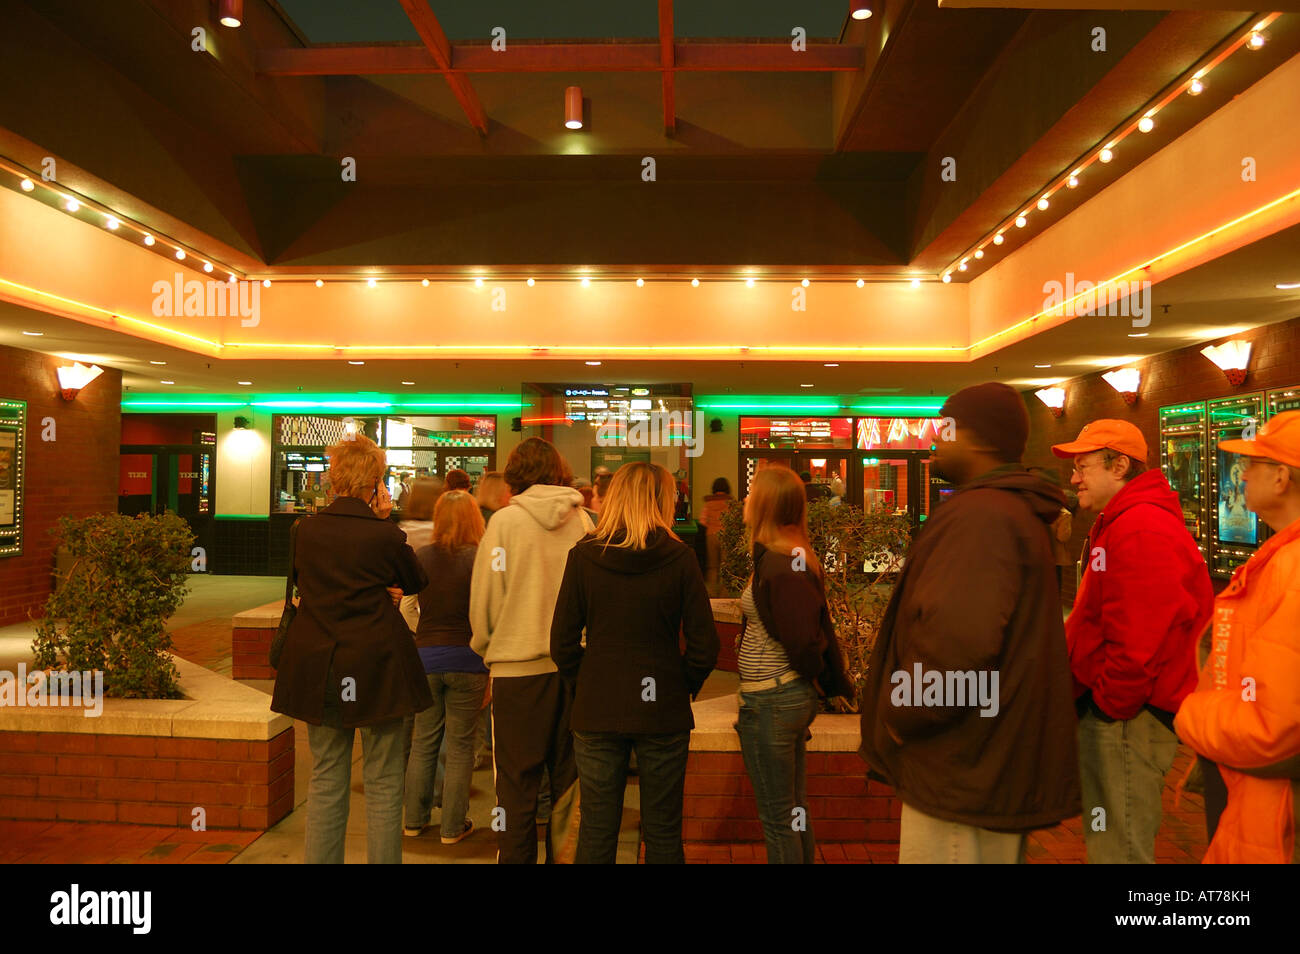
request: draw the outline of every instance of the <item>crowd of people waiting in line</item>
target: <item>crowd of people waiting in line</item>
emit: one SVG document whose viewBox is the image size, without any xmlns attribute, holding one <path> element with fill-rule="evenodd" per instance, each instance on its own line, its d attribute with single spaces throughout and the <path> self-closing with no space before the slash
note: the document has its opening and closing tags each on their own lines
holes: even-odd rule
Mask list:
<svg viewBox="0 0 1300 954">
<path fill-rule="evenodd" d="M 1244 459 L 1247 503 L 1274 532 L 1217 598 L 1174 491 L 1149 458 L 1142 432 L 1128 422 L 1098 419 L 1052 453 L 1071 462 L 1077 507 L 1096 516 L 1083 551 L 1081 584 L 1068 619 L 1063 617 L 1058 569 L 1072 510 L 1054 476 L 1022 467 L 1029 419 L 1020 395 L 1003 384 L 982 384 L 957 392 L 940 411 L 956 425 L 933 450 L 931 471 L 957 486 L 910 547 L 875 642 L 859 705 L 867 775 L 892 785 L 902 805 L 901 862 L 1022 862 L 1027 833 L 1081 815 L 1089 862 L 1153 862 L 1165 780 L 1181 739 L 1197 753 L 1210 839 L 1207 862 L 1296 861 L 1295 801 L 1300 759 L 1300 411 L 1276 415 L 1254 437 L 1219 445 Z M 512 451 L 503 473 L 484 475 L 474 498 L 465 475 L 412 483 L 402 526 L 390 522 L 384 451 L 360 435 L 329 448 L 334 503 L 297 528 L 295 568 L 299 605 L 280 662 L 271 708 L 306 722 L 313 761 L 305 846 L 307 862 L 342 862 L 354 734 L 361 729 L 369 861 L 400 863 L 403 834 L 422 835 L 441 790 L 443 844 L 467 837 L 470 777 L 489 699 L 496 802 L 492 819 L 500 862 L 536 863 L 541 818 L 547 861 L 614 862 L 630 760 L 635 757 L 646 862 L 682 863 L 682 808 L 693 701 L 714 666 L 720 646 L 697 556 L 672 530 L 679 482 L 660 466 L 639 461 L 596 476 L 591 496 L 576 487 L 566 462 L 548 441 L 530 437 Z M 784 466 L 758 469 L 743 503 L 754 567 L 742 593 L 737 732 L 771 863 L 812 863 L 816 843 L 807 800 L 805 748 L 823 697 L 855 697 L 827 605 L 821 563 L 808 538 L 806 482 Z M 977 673 L 995 677 L 993 710 L 944 690 Z M 718 480 L 702 519 L 713 538 L 731 488 Z M 445 737 L 446 775 L 439 790 L 435 766 Z"/>
</svg>

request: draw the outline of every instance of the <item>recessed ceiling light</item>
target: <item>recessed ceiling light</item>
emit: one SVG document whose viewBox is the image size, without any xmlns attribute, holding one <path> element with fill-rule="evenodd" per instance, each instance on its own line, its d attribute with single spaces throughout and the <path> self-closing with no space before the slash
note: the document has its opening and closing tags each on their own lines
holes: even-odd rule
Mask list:
<svg viewBox="0 0 1300 954">
<path fill-rule="evenodd" d="M 429 287 L 430 283 L 429 279 L 426 278 L 421 281 L 422 287 Z"/>
<path fill-rule="evenodd" d="M 1300 282 L 1292 282 L 1288 283 L 1279 283 L 1275 285 L 1275 288 L 1279 290 L 1291 290 L 1300 288 Z"/>
<path fill-rule="evenodd" d="M 1149 116 L 1145 116 L 1138 122 L 1138 129 L 1144 133 L 1148 133 L 1153 130 L 1155 124 L 1153 119 Z"/>
<path fill-rule="evenodd" d="M 751 277 L 746 279 L 746 285 L 749 289 L 755 287 L 755 279 Z"/>
<path fill-rule="evenodd" d="M 580 281 L 580 285 L 585 288 L 590 286 L 590 279 L 587 277 L 583 277 Z"/>
<path fill-rule="evenodd" d="M 858 278 L 855 284 L 858 288 L 862 288 L 866 285 L 864 279 Z"/>
<path fill-rule="evenodd" d="M 238 385 L 245 386 L 249 386 L 253 383 L 250 381 L 242 380 L 237 382 Z"/>
<path fill-rule="evenodd" d="M 994 244 L 999 246 L 1003 244 L 1005 240 L 1004 234 L 1000 232 L 994 236 L 993 241 Z"/>
<path fill-rule="evenodd" d="M 977 249 L 974 253 L 973 257 L 978 260 L 983 258 L 985 254 L 983 249 Z"/>
<path fill-rule="evenodd" d="M 412 386 L 416 383 L 413 381 L 409 381 L 405 380 L 401 381 L 401 385 Z"/>
<path fill-rule="evenodd" d="M 45 334 L 41 332 L 23 331 L 22 334 L 29 336 L 42 336 Z"/>
<path fill-rule="evenodd" d="M 694 287 L 698 287 L 700 283 L 698 278 L 693 278 L 691 281 L 691 285 Z"/>
<path fill-rule="evenodd" d="M 1148 333 L 1142 332 L 1144 333 L 1129 333 L 1127 337 L 1134 338 L 1146 337 Z"/>
<path fill-rule="evenodd" d="M 1103 163 L 1109 163 L 1114 157 L 1114 152 L 1109 148 L 1103 148 L 1098 155 L 1098 159 Z"/>
<path fill-rule="evenodd" d="M 1191 81 L 1188 87 L 1189 94 L 1194 95 L 1199 95 L 1205 88 L 1204 82 L 1198 77 Z"/>
<path fill-rule="evenodd" d="M 1046 211 L 1049 207 L 1050 204 L 1048 199 L 1045 197 L 1038 199 L 1037 208 L 1041 211 Z"/>
<path fill-rule="evenodd" d="M 68 197 L 65 202 L 65 209 L 70 212 L 77 212 L 80 207 L 79 201 L 73 198 Z"/>
<path fill-rule="evenodd" d="M 228 273 L 228 283 L 232 283 L 236 282 L 236 276 L 232 273 Z"/>
<path fill-rule="evenodd" d="M 810 285 L 809 279 L 803 278 L 801 281 L 801 285 L 806 288 Z"/>
<path fill-rule="evenodd" d="M 210 262 L 205 262 L 203 268 L 206 273 L 211 273 L 213 270 L 213 266 Z"/>
<path fill-rule="evenodd" d="M 24 192 L 31 192 L 34 188 L 34 182 L 28 178 L 21 179 L 20 186 Z"/>
<path fill-rule="evenodd" d="M 178 260 L 184 260 L 186 257 L 186 252 L 182 249 L 178 248 L 175 253 L 175 258 Z"/>
<path fill-rule="evenodd" d="M 477 277 L 474 283 L 476 287 L 483 287 L 484 282 L 482 277 Z"/>
<path fill-rule="evenodd" d="M 153 236 L 146 233 L 143 238 L 143 241 L 146 246 L 152 246 L 155 244 L 155 240 Z"/>
<path fill-rule="evenodd" d="M 1253 51 L 1263 48 L 1266 42 L 1265 36 L 1257 30 L 1251 33 L 1246 44 L 1247 48 Z"/>
<path fill-rule="evenodd" d="M 110 230 L 117 230 L 120 226 L 120 221 L 115 217 L 110 215 L 106 217 L 105 223 L 105 227 Z"/>
<path fill-rule="evenodd" d="M 645 282 L 643 278 L 636 278 L 636 287 L 644 287 Z"/>
<path fill-rule="evenodd" d="M 824 363 L 823 366 L 829 368 L 837 367 L 840 365 L 837 363 Z"/>
<path fill-rule="evenodd" d="M 351 365 L 363 365 L 366 363 L 361 360 L 350 360 L 347 362 Z"/>
<path fill-rule="evenodd" d="M 589 366 L 600 366 L 602 362 L 598 360 L 589 360 L 584 363 Z"/>
<path fill-rule="evenodd" d="M 914 290 L 921 286 L 921 280 L 918 278 L 912 278 L 911 281 L 911 286 Z"/>
<path fill-rule="evenodd" d="M 160 383 L 164 385 L 174 385 L 176 381 L 172 380 L 161 380 Z"/>
<path fill-rule="evenodd" d="M 945 283 L 951 283 L 952 279 L 950 273 L 945 273 L 942 277 L 942 281 Z"/>
<path fill-rule="evenodd" d="M 272 283 L 270 279 L 265 279 L 262 281 L 262 285 L 265 289 L 271 287 Z"/>
<path fill-rule="evenodd" d="M 1079 184 L 1079 180 L 1077 176 L 1071 175 L 1067 180 L 1066 184 L 1068 188 L 1072 189 L 1076 188 Z"/>
<path fill-rule="evenodd" d="M 162 366 L 166 365 L 166 361 L 151 360 L 148 362 L 152 365 Z"/>
<path fill-rule="evenodd" d="M 802 388 L 811 388 L 815 386 L 814 384 L 809 383 L 800 384 L 801 389 Z"/>
<path fill-rule="evenodd" d="M 368 278 L 367 283 L 368 287 L 372 288 L 376 287 L 377 281 L 373 278 Z"/>
<path fill-rule="evenodd" d="M 965 273 L 968 269 L 968 265 L 965 259 L 958 265 L 958 270 Z"/>
<path fill-rule="evenodd" d="M 315 287 L 319 288 L 323 287 L 324 282 L 320 278 L 315 281 Z"/>
<path fill-rule="evenodd" d="M 1034 367 L 1038 369 L 1046 369 L 1051 367 L 1051 364 L 1035 364 Z"/>
<path fill-rule="evenodd" d="M 1015 224 L 1017 228 L 1024 228 L 1027 224 L 1027 218 L 1023 215 L 1019 215 L 1015 220 Z"/>
<path fill-rule="evenodd" d="M 535 278 L 529 277 L 526 281 L 526 285 L 529 287 L 535 287 Z M 425 283 L 427 286 L 427 279 Z"/>
</svg>

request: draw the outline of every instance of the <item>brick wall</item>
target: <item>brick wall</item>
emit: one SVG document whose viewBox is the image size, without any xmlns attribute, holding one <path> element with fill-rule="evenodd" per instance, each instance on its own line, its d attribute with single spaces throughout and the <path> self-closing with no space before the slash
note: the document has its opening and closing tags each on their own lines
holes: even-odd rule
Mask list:
<svg viewBox="0 0 1300 954">
<path fill-rule="evenodd" d="M 1205 345 L 1222 343 L 1217 340 L 1158 355 L 1134 364 L 1143 373 L 1136 403 L 1130 407 L 1102 377 L 1109 368 L 1090 375 L 1071 379 L 1061 385 L 1067 390 L 1064 416 L 1058 420 L 1029 390 L 1023 394 L 1030 418 L 1030 437 L 1024 460 L 1025 464 L 1055 467 L 1068 484 L 1068 463 L 1052 456 L 1050 445 L 1074 440 L 1085 423 L 1102 417 L 1130 421 L 1142 430 L 1150 451 L 1149 465 L 1159 467 L 1158 409 L 1163 406 L 1256 392 L 1300 384 L 1300 317 L 1231 336 L 1253 343 L 1246 381 L 1239 387 L 1231 387 L 1222 371 L 1199 352 Z M 1069 549 L 1070 556 L 1079 555 L 1094 515 L 1083 513 L 1076 517 Z M 1075 590 L 1073 577 L 1068 574 L 1063 595 L 1073 601 Z M 1216 590 L 1227 581 L 1215 580 Z"/>
<path fill-rule="evenodd" d="M 276 672 L 269 664 L 269 653 L 272 641 L 276 632 L 275 628 L 257 628 L 237 627 L 232 630 L 232 678 L 238 680 L 276 679 Z"/>
<path fill-rule="evenodd" d="M 49 532 L 60 516 L 116 511 L 120 429 L 121 371 L 108 368 L 70 403 L 59 396 L 56 366 L 69 362 L 34 352 L 0 346 L 0 397 L 27 402 L 25 497 L 23 555 L 0 559 L 0 626 L 41 615 L 50 591 L 55 541 Z M 56 441 L 42 441 L 43 418 L 54 418 Z"/>
<path fill-rule="evenodd" d="M 901 807 L 890 786 L 865 779 L 866 766 L 856 753 L 832 752 L 808 752 L 806 759 L 809 816 L 817 843 L 898 843 Z M 687 842 L 763 842 L 753 790 L 740 752 L 691 752 L 688 759 L 683 812 L 683 839 Z"/>
<path fill-rule="evenodd" d="M 289 728 L 267 742 L 75 733 L 0 732 L 0 818 L 117 822 L 164 826 L 191 827 L 194 807 L 205 808 L 207 829 L 266 830 L 292 811 L 294 796 L 294 732 Z"/>
</svg>

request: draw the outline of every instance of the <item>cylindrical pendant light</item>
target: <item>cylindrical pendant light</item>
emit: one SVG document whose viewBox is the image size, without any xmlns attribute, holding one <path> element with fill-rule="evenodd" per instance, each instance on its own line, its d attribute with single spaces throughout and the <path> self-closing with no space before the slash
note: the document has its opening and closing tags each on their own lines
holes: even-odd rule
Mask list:
<svg viewBox="0 0 1300 954">
<path fill-rule="evenodd" d="M 241 26 L 243 18 L 243 0 L 218 0 L 218 17 L 221 24 L 228 27 L 237 28 Z"/>
<path fill-rule="evenodd" d="M 565 126 L 570 129 L 579 129 L 583 127 L 583 100 L 581 88 L 577 86 L 566 87 L 565 96 Z"/>
</svg>

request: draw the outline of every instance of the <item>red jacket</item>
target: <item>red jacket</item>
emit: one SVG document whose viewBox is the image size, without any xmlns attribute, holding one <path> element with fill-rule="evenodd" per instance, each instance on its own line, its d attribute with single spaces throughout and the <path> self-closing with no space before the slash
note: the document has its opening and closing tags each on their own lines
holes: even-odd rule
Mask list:
<svg viewBox="0 0 1300 954">
<path fill-rule="evenodd" d="M 1195 643 L 1212 615 L 1214 597 L 1206 563 L 1185 526 L 1178 498 L 1161 472 L 1152 469 L 1132 479 L 1107 504 L 1090 531 L 1081 586 L 1065 626 L 1076 698 L 1088 690 L 1099 709 L 1115 719 L 1133 719 L 1147 703 L 1172 714 L 1197 684 Z"/>
</svg>

